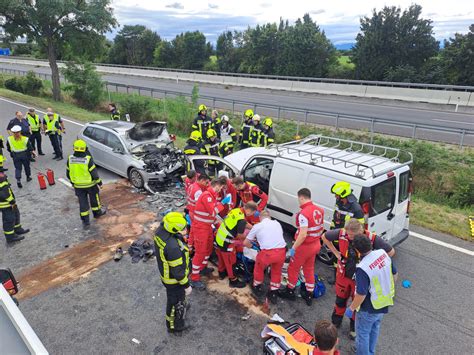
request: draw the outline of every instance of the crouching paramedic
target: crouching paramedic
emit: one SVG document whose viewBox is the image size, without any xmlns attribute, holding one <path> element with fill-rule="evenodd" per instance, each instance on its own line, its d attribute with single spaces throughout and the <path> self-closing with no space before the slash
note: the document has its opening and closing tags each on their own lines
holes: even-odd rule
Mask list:
<svg viewBox="0 0 474 355">
<path fill-rule="evenodd" d="M 238 176 L 232 179 L 232 183 L 237 191 L 237 194 L 240 199 L 242 205 L 248 202 L 252 201 L 257 204 L 258 212 L 264 211 L 268 201 L 268 195 L 264 192 L 256 185 L 250 182 L 245 182 L 241 176 Z M 247 218 L 247 221 L 252 224 L 259 223 L 258 213 L 256 216 L 251 216 Z"/>
<path fill-rule="evenodd" d="M 102 187 L 102 182 L 100 178 L 95 164 L 92 158 L 87 152 L 87 146 L 85 141 L 81 140 L 76 140 L 74 143 L 74 154 L 69 156 L 67 163 L 67 169 L 66 174 L 68 179 L 70 180 L 74 187 L 76 196 L 78 197 L 80 210 L 80 216 L 84 227 L 90 226 L 89 209 L 91 207 L 95 219 L 107 213 L 101 207 L 99 192 L 99 186 Z"/>
<path fill-rule="evenodd" d="M 197 200 L 194 212 L 194 218 L 192 222 L 192 227 L 195 252 L 192 262 L 191 287 L 201 290 L 205 289 L 205 285 L 200 279 L 200 273 L 207 274 L 212 273 L 213 269 L 207 267 L 209 257 L 212 252 L 214 239 L 213 234 L 213 225 L 216 221 L 216 216 L 223 208 L 223 204 L 230 202 L 230 197 L 223 199 L 220 204 L 217 200 L 217 196 L 225 185 L 221 179 L 214 179 L 207 190 L 202 192 Z"/>
<path fill-rule="evenodd" d="M 218 258 L 218 264 L 219 278 L 223 279 L 227 276 L 229 279 L 229 286 L 232 288 L 242 288 L 246 286 L 246 283 L 238 279 L 234 274 L 233 267 L 236 262 L 236 251 L 234 245 L 235 239 L 243 239 L 247 224 L 245 217 L 254 214 L 257 210 L 255 203 L 249 201 L 242 209 L 238 208 L 232 209 L 224 220 L 220 225 L 217 231 L 215 239 L 216 251 Z"/>
<path fill-rule="evenodd" d="M 188 279 L 189 269 L 189 251 L 183 239 L 183 235 L 186 227 L 186 221 L 182 214 L 175 212 L 170 212 L 164 216 L 163 220 L 155 233 L 154 239 L 155 251 L 159 270 L 162 282 L 166 289 L 167 298 L 166 315 L 166 325 L 169 332 L 181 332 L 189 327 L 185 324 L 186 306 L 186 296 L 190 295 L 192 290 Z"/>
<path fill-rule="evenodd" d="M 257 255 L 254 270 L 254 278 L 252 290 L 255 295 L 259 298 L 263 295 L 262 285 L 264 280 L 264 271 L 269 265 L 271 269 L 270 289 L 267 294 L 269 299 L 272 303 L 276 303 L 281 281 L 281 273 L 282 267 L 285 261 L 286 253 L 286 244 L 283 235 L 283 230 L 279 222 L 271 219 L 267 211 L 260 212 L 260 223 L 253 226 L 243 244 L 250 248 L 253 242 L 257 242 L 260 250 Z"/>
<path fill-rule="evenodd" d="M 327 231 L 322 237 L 324 243 L 334 254 L 338 260 L 335 289 L 336 293 L 336 299 L 334 309 L 332 315 L 332 323 L 339 328 L 342 322 L 349 298 L 353 298 L 355 290 L 355 282 L 354 277 L 356 270 L 356 264 L 360 261 L 360 257 L 355 250 L 353 244 L 354 237 L 359 234 L 366 235 L 371 242 L 374 250 L 383 249 L 391 257 L 395 254 L 395 250 L 385 241 L 381 238 L 363 228 L 362 224 L 357 219 L 353 218 L 348 220 L 344 228 Z M 350 337 L 355 340 L 355 316 L 353 315 L 350 322 Z M 338 242 L 339 247 L 339 251 L 335 248 L 334 242 Z"/>
<path fill-rule="evenodd" d="M 202 174 L 198 176 L 198 177 L 196 182 L 190 185 L 186 191 L 187 195 L 187 206 L 186 208 L 188 212 L 190 221 L 190 232 L 188 238 L 188 245 L 192 250 L 194 247 L 194 238 L 193 233 L 194 217 L 194 213 L 197 201 L 202 192 L 207 190 L 209 183 L 210 179 L 206 174 Z"/>
<path fill-rule="evenodd" d="M 313 295 L 315 284 L 315 277 L 314 273 L 315 261 L 316 256 L 319 252 L 321 247 L 320 240 L 324 227 L 324 210 L 320 207 L 312 203 L 311 196 L 311 192 L 308 188 L 303 188 L 298 191 L 297 195 L 301 210 L 296 217 L 296 221 L 297 231 L 295 237 L 295 242 L 290 250 L 290 254 L 291 260 L 288 269 L 288 281 L 287 288 L 280 293 L 281 297 L 295 300 L 296 296 L 294 291 L 301 268 L 303 268 L 306 289 L 301 288 L 301 295 L 309 307 L 312 303 Z"/>
</svg>

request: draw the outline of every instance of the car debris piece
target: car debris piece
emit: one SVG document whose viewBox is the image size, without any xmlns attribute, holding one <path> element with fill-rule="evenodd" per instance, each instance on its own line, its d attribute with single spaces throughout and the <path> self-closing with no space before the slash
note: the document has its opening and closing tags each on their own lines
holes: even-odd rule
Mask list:
<svg viewBox="0 0 474 355">
<path fill-rule="evenodd" d="M 252 314 L 248 313 L 240 318 L 242 319 L 240 320 L 247 321 L 249 318 L 250 320 L 251 315 Z"/>
<path fill-rule="evenodd" d="M 132 338 L 132 342 L 137 343 L 135 344 L 140 344 L 141 342 L 135 338 Z"/>
</svg>

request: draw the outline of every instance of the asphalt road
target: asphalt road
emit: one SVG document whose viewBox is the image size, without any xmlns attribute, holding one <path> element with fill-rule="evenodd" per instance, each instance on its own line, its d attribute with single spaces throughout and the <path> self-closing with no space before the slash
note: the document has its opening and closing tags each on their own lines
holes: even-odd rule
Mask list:
<svg viewBox="0 0 474 355">
<path fill-rule="evenodd" d="M 51 354 L 127 353 L 132 354 L 198 354 L 257 354 L 261 352 L 262 342 L 259 335 L 266 322 L 264 317 L 250 312 L 250 320 L 241 320 L 247 311 L 232 298 L 215 292 L 192 292 L 189 319 L 194 327 L 182 336 L 166 334 L 163 317 L 165 304 L 164 292 L 154 260 L 133 264 L 126 255 L 120 262 L 107 262 L 84 274 L 81 278 L 20 301 L 21 310 Z M 395 259 L 401 277 L 397 280 L 395 304 L 383 321 L 378 349 L 379 354 L 473 354 L 474 317 L 472 303 L 474 289 L 473 256 L 416 238 L 411 237 L 397 248 Z M 36 265 L 90 241 L 91 249 L 84 249 L 84 254 L 97 252 L 106 236 L 101 234 L 95 220 L 90 231 L 82 231 L 78 213 L 78 204 L 72 190 L 61 183 L 44 191 L 39 190 L 37 182 L 33 181 L 20 190 L 13 186 L 22 215 L 23 225 L 32 229 L 25 240 L 12 246 L 0 242 L 0 261 L 11 268 L 18 275 L 26 272 Z M 317 320 L 330 317 L 335 296 L 329 286 L 327 294 L 314 302 L 310 309 L 301 300 L 291 303 L 281 301 L 271 308 L 270 314 L 277 313 L 286 320 L 301 323 L 311 330 Z M 45 150 L 46 155 L 33 164 L 35 171 L 53 167 L 58 177 L 64 177 L 65 162 L 51 161 L 52 151 L 48 143 Z M 413 230 L 437 240 L 473 251 L 474 246 L 470 243 L 413 226 Z M 25 108 L 0 99 L 0 126 L 5 127 L 15 111 Z M 341 352 L 347 355 L 351 343 L 347 336 L 349 324 L 345 321 L 339 333 Z M 70 146 L 81 126 L 66 121 L 67 132 L 65 146 Z M 324 278 L 332 273 L 327 267 L 318 263 L 317 272 Z M 142 201 L 139 207 L 145 210 L 155 212 L 159 206 Z M 80 269 L 83 265 L 76 260 L 66 261 L 66 269 Z M 405 279 L 412 281 L 412 289 L 403 289 L 400 283 Z M 134 213 L 128 217 L 139 221 L 139 209 L 133 209 Z M 125 206 L 130 192 L 117 197 L 118 202 L 123 197 Z M 111 190 L 102 193 L 105 200 L 110 199 Z M 13 174 L 10 160 L 5 164 L 10 168 L 9 177 Z M 107 180 L 111 183 L 116 179 L 110 173 Z M 151 237 L 151 231 L 136 232 Z M 117 234 L 130 232 L 122 228 Z M 114 217 L 118 223 L 122 217 Z M 39 274 L 38 279 L 46 276 Z"/>
<path fill-rule="evenodd" d="M 413 133 L 413 124 L 420 125 L 434 125 L 445 128 L 466 129 L 474 129 L 474 114 L 470 113 L 454 112 L 454 105 L 439 106 L 439 109 L 416 107 L 416 104 L 394 100 L 371 100 L 349 97 L 269 90 L 200 84 L 200 94 L 204 96 L 210 96 L 223 99 L 258 103 L 257 110 L 260 114 L 276 117 L 278 113 L 277 109 L 265 107 L 265 105 L 288 107 L 294 107 L 306 110 L 315 110 L 334 114 L 363 116 L 369 118 L 403 122 L 410 126 L 403 126 L 395 124 L 375 123 L 373 128 L 375 132 L 400 136 L 411 137 Z M 152 78 L 118 75 L 104 75 L 103 79 L 110 82 L 156 89 L 180 92 L 188 95 L 192 92 L 193 83 L 184 81 L 179 82 Z M 315 114 L 309 114 L 306 118 L 304 113 L 300 113 L 281 110 L 280 115 L 284 118 L 331 126 L 335 126 L 336 119 L 333 115 Z M 417 128 L 416 138 L 455 143 L 459 143 L 461 137 L 459 133 L 449 133 Z M 353 129 L 371 130 L 371 123 L 360 121 L 356 122 L 348 119 L 339 118 L 337 126 Z M 0 67 L 21 70 L 32 70 L 44 74 L 50 74 L 50 67 L 35 67 L 19 64 L 13 64 L 0 63 Z M 232 104 L 224 101 L 200 100 L 210 106 L 228 110 L 232 109 Z M 474 146 L 474 135 L 464 137 L 465 144 Z M 242 113 L 249 105 L 235 104 L 234 109 Z M 161 97 L 165 94 L 155 92 L 153 97 Z M 118 92 L 126 92 L 125 88 L 118 87 Z M 151 95 L 146 91 L 141 91 L 141 95 Z M 110 91 L 115 91 L 116 87 L 109 87 Z M 137 92 L 130 88 L 129 92 Z"/>
</svg>

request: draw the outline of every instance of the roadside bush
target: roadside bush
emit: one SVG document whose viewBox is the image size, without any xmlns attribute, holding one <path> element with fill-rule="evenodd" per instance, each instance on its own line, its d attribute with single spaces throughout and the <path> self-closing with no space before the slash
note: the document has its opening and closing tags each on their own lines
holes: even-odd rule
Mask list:
<svg viewBox="0 0 474 355">
<path fill-rule="evenodd" d="M 160 111 L 159 117 L 164 120 L 168 122 L 170 132 L 177 134 L 177 135 L 188 136 L 191 131 L 192 124 L 196 111 L 193 105 L 188 102 L 185 98 L 180 96 L 172 99 L 159 100 L 161 110 Z"/>
<path fill-rule="evenodd" d="M 4 85 L 6 89 L 14 91 L 23 93 L 23 86 L 21 80 L 22 79 L 18 77 L 14 77 L 5 80 Z"/>
<path fill-rule="evenodd" d="M 2 87 L 4 87 L 5 78 L 2 73 L 1 75 L 0 73 L 0 87 L 4 88 Z"/>
<path fill-rule="evenodd" d="M 96 71 L 94 66 L 90 62 L 76 63 L 69 62 L 63 70 L 63 73 L 69 84 L 65 86 L 66 90 L 71 92 L 74 100 L 82 107 L 89 109 L 93 109 L 97 107 L 102 100 L 104 94 L 103 83 L 100 76 Z"/>
<path fill-rule="evenodd" d="M 43 83 L 41 79 L 37 77 L 35 73 L 32 71 L 28 71 L 27 75 L 25 77 L 21 78 L 21 84 L 23 88 L 23 93 L 34 96 L 38 96 L 43 88 Z"/>
<path fill-rule="evenodd" d="M 135 94 L 121 96 L 117 101 L 119 105 L 122 115 L 129 114 L 132 122 L 142 122 L 152 120 L 154 119 L 153 111 L 153 107 L 156 100 L 151 98 L 140 96 L 136 94 Z"/>
</svg>

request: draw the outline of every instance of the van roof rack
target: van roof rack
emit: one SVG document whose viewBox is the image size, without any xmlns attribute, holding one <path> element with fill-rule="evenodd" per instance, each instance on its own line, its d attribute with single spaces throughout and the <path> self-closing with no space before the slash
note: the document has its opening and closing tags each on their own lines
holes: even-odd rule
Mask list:
<svg viewBox="0 0 474 355">
<path fill-rule="evenodd" d="M 320 135 L 311 135 L 303 139 L 280 144 L 273 144 L 268 147 L 277 150 L 277 155 L 281 156 L 282 152 L 291 153 L 297 153 L 299 157 L 308 156 L 312 165 L 317 165 L 320 163 L 328 163 L 335 166 L 343 164 L 346 173 L 364 179 L 380 176 L 400 167 L 413 163 L 413 156 L 410 152 L 396 148 L 355 141 Z M 389 163 L 396 164 L 387 168 L 382 165 Z M 313 146 L 319 148 L 314 150 Z"/>
</svg>

